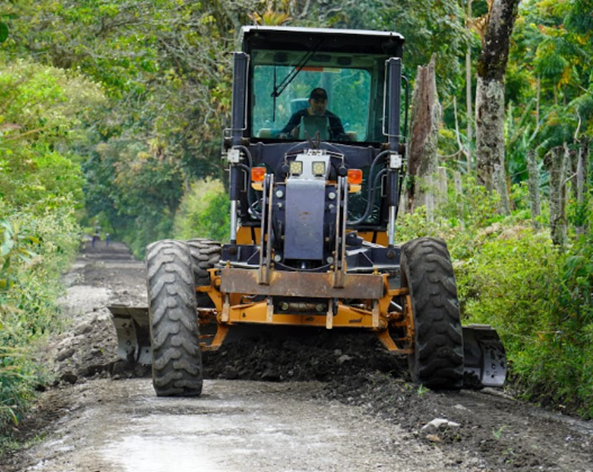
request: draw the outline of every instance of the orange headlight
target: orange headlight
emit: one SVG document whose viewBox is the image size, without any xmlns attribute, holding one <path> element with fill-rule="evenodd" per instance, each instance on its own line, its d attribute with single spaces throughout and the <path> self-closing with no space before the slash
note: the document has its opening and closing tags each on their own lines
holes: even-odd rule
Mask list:
<svg viewBox="0 0 593 472">
<path fill-rule="evenodd" d="M 360 185 L 362 182 L 363 177 L 363 173 L 362 170 L 358 169 L 349 169 L 348 172 L 348 183 L 352 185 Z"/>
<path fill-rule="evenodd" d="M 264 167 L 253 167 L 251 170 L 251 178 L 252 182 L 262 182 L 264 179 L 266 172 L 266 168 Z"/>
</svg>

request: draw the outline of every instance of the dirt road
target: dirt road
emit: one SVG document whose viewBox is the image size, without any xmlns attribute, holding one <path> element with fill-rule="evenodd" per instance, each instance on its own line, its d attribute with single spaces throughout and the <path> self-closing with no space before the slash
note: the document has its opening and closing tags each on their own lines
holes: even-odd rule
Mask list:
<svg viewBox="0 0 593 472">
<path fill-rule="evenodd" d="M 12 456 L 0 458 L 1 472 L 26 471 L 66 472 L 175 471 L 243 472 L 252 470 L 297 472 L 326 471 L 548 471 L 593 472 L 593 425 L 528 405 L 502 392 L 462 390 L 456 393 L 434 393 L 405 382 L 401 363 L 384 352 L 373 337 L 321 331 L 292 339 L 244 339 L 205 356 L 206 374 L 204 393 L 201 398 L 181 399 L 156 398 L 146 369 L 134 369 L 116 360 L 116 342 L 106 306 L 113 303 L 140 305 L 145 303 L 144 266 L 132 259 L 124 245 L 113 243 L 108 247 L 88 248 L 65 277 L 69 293 L 63 298 L 64 316 L 72 320 L 70 331 L 54 342 L 46 357 L 53 362 L 60 381 L 41 395 L 39 406 L 22 425 L 23 437 L 37 434 L 43 439 Z"/>
</svg>

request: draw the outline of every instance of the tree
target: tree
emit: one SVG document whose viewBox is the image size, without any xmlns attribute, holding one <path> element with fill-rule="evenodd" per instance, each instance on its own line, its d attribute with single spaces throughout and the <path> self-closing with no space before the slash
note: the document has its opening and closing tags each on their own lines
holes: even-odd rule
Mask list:
<svg viewBox="0 0 593 472">
<path fill-rule="evenodd" d="M 126 0 L 62 0 L 58 2 L 47 0 L 20 0 L 0 6 L 0 16 L 8 15 L 12 34 L 3 46 L 15 57 L 31 54 L 38 61 L 65 69 L 78 70 L 103 87 L 108 98 L 85 123 L 92 140 L 79 146 L 76 151 L 88 157 L 84 167 L 87 179 L 86 192 L 92 212 L 101 209 L 136 248 L 142 247 L 155 236 L 166 237 L 183 192 L 192 180 L 209 176 L 224 177 L 220 154 L 220 141 L 230 110 L 231 50 L 235 48 L 239 27 L 249 22 L 246 15 L 258 5 L 254 0 L 239 3 L 222 0 L 208 2 L 167 0 L 148 1 Z M 137 204 L 143 198 L 147 199 L 147 205 Z M 160 226 L 156 221 L 160 216 L 164 219 Z M 167 198 L 151 198 L 160 194 Z"/>
<path fill-rule="evenodd" d="M 490 191 L 497 190 L 501 197 L 501 211 L 507 215 L 510 211 L 510 207 L 506 179 L 504 146 L 505 142 L 504 133 L 504 119 L 505 103 L 504 98 L 505 74 L 509 55 L 510 39 L 520 0 L 492 0 L 482 41 L 482 51 L 478 60 L 478 79 L 476 97 L 476 151 L 478 180 Z"/>
<path fill-rule="evenodd" d="M 101 103 L 103 99 L 100 89 L 80 77 L 65 74 L 62 70 L 25 61 L 8 62 L 0 54 L 0 196 L 15 209 L 26 207 L 30 210 L 36 209 L 41 213 L 54 206 L 75 205 L 82 208 L 83 200 L 82 190 L 83 180 L 80 168 L 80 157 L 71 151 L 73 145 L 86 139 L 82 124 L 86 114 L 86 107 Z"/>
<path fill-rule="evenodd" d="M 427 188 L 427 182 L 437 170 L 438 162 L 437 149 L 438 135 L 441 117 L 441 107 L 438 99 L 435 76 L 435 59 L 434 54 L 428 66 L 418 68 L 412 102 L 412 110 L 410 140 L 408 158 L 408 174 L 409 184 L 406 194 L 406 210 L 412 211 L 417 207 L 427 204 L 425 197 L 427 193 L 435 193 Z"/>
<path fill-rule="evenodd" d="M 405 37 L 404 72 L 412 80 L 418 67 L 428 64 L 433 54 L 436 54 L 436 76 L 440 96 L 447 97 L 454 93 L 462 78 L 463 72 L 459 59 L 464 56 L 470 41 L 470 32 L 465 28 L 463 8 L 457 2 L 425 0 L 401 0 L 397 2 L 387 2 L 383 0 L 356 0 L 340 1 L 335 0 L 328 2 L 319 2 L 319 9 L 323 5 L 328 5 L 322 15 L 327 22 L 334 27 L 345 28 L 363 28 L 399 32 Z M 319 19 L 309 15 L 307 24 L 311 26 L 319 26 Z"/>
</svg>

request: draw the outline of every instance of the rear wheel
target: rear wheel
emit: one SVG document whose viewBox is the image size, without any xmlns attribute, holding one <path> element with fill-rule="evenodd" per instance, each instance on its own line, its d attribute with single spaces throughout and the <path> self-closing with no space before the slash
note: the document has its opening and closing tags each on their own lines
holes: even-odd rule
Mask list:
<svg viewBox="0 0 593 472">
<path fill-rule="evenodd" d="M 197 238 L 185 241 L 190 251 L 192 261 L 192 265 L 196 286 L 210 285 L 210 275 L 208 270 L 215 267 L 220 260 L 221 254 L 221 246 L 218 242 L 208 239 Z M 208 295 L 204 293 L 198 293 L 198 306 L 206 308 L 214 306 Z"/>
<path fill-rule="evenodd" d="M 209 269 L 215 268 L 220 260 L 221 252 L 221 244 L 212 240 L 201 238 L 197 238 L 186 241 L 191 255 L 193 272 L 195 278 L 196 286 L 207 286 L 211 284 Z M 206 345 L 210 344 L 217 332 L 218 326 L 215 316 L 211 315 L 205 319 L 199 309 L 201 308 L 210 309 L 215 308 L 215 304 L 207 293 L 203 292 L 196 292 L 198 312 L 199 314 L 200 332 Z"/>
<path fill-rule="evenodd" d="M 158 396 L 199 396 L 202 390 L 203 376 L 199 334 L 196 313 L 196 298 L 194 276 L 189 248 L 185 243 L 171 240 L 163 240 L 147 246 L 146 262 L 147 266 L 147 283 L 150 319 L 153 363 L 153 385 Z"/>
<path fill-rule="evenodd" d="M 451 261 L 445 242 L 434 238 L 418 238 L 403 245 L 401 262 L 404 286 L 409 289 L 415 325 L 415 344 L 414 353 L 409 356 L 409 364 L 413 381 L 434 389 L 461 389 L 463 378 L 463 339 L 456 285 Z"/>
</svg>

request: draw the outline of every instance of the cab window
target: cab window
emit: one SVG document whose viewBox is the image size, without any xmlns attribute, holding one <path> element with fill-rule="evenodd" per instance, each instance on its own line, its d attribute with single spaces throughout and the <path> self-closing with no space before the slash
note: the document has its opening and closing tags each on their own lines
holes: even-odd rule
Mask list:
<svg viewBox="0 0 593 472">
<path fill-rule="evenodd" d="M 295 112 L 309 107 L 308 100 L 313 89 L 322 88 L 328 93 L 327 109 L 340 119 L 345 133 L 339 140 L 357 142 L 370 141 L 371 105 L 371 96 L 373 69 L 373 62 L 366 58 L 361 58 L 358 62 L 351 57 L 338 54 L 322 54 L 314 55 L 302 66 L 303 51 L 253 51 L 252 59 L 251 102 L 251 135 L 260 138 L 282 139 L 281 133 Z"/>
</svg>

